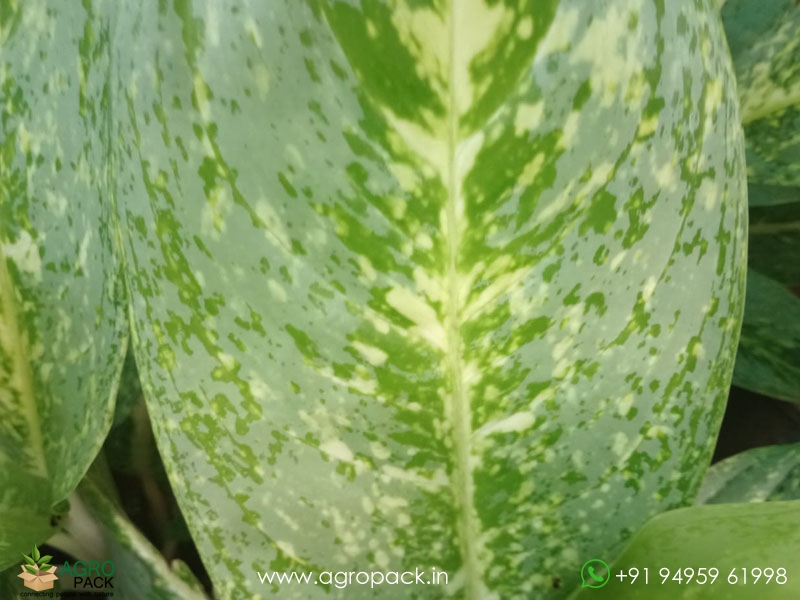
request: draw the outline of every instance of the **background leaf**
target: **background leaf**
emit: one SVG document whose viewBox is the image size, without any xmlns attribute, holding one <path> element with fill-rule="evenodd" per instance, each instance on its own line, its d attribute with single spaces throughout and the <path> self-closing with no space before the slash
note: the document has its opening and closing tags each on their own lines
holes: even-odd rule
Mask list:
<svg viewBox="0 0 800 600">
<path fill-rule="evenodd" d="M 728 0 L 721 10 L 727 39 L 734 61 L 744 123 L 749 124 L 795 114 L 800 101 L 800 39 L 796 34 L 800 26 L 800 10 L 794 0 L 769 0 L 762 2 L 754 2 L 747 0 Z M 789 176 L 796 186 L 800 183 L 796 178 L 800 171 L 784 172 L 777 176 L 779 180 Z M 748 169 L 751 169 L 751 143 L 758 144 L 757 136 L 748 136 Z M 768 166 L 769 170 L 781 171 L 782 166 L 795 167 L 789 160 L 786 165 L 779 163 Z M 758 178 L 759 182 L 775 184 L 779 181 L 767 181 L 771 176 L 765 175 Z M 784 131 L 780 137 L 784 142 L 789 140 Z M 800 133 L 796 127 L 791 131 Z"/>
<path fill-rule="evenodd" d="M 734 384 L 762 394 L 784 400 L 800 400 L 800 301 L 793 290 L 782 288 L 781 284 L 796 286 L 800 283 L 800 123 L 800 15 L 800 6 L 793 0 L 770 0 L 763 2 L 732 0 L 722 7 L 721 14 L 734 61 L 741 103 L 747 153 L 748 187 L 750 197 L 749 268 L 746 311 L 734 378 Z"/>
<path fill-rule="evenodd" d="M 115 258 L 109 216 L 108 148 L 109 144 L 107 79 L 109 66 L 108 34 L 91 15 L 91 3 L 82 6 L 37 0 L 23 3 L 0 3 L 0 170 L 0 406 L 3 414 L 0 420 L 0 490 L 0 568 L 17 563 L 20 550 L 45 539 L 52 531 L 53 507 L 77 486 L 97 452 L 110 425 L 115 391 L 124 352 L 126 325 L 122 308 L 122 285 Z"/>
<path fill-rule="evenodd" d="M 748 184 L 748 199 L 750 207 L 772 206 L 776 205 L 794 203 L 800 203 L 800 188 L 774 185 L 760 184 Z"/>
<path fill-rule="evenodd" d="M 742 502 L 756 502 L 780 500 L 800 500 L 800 443 L 757 448 L 735 455 L 712 466 L 707 473 L 697 499 L 698 504 Z"/>
<path fill-rule="evenodd" d="M 160 554 L 128 520 L 118 507 L 96 486 L 91 475 L 81 483 L 76 496 L 72 497 L 72 510 L 63 523 L 63 532 L 53 538 L 53 543 L 70 552 L 76 559 L 85 560 L 110 561 L 114 563 L 114 592 L 125 598 L 157 598 L 161 600 L 208 600 L 198 582 L 192 578 L 185 568 L 179 566 L 180 574 L 173 572 Z M 60 574 L 62 589 L 70 589 L 73 585 L 70 575 Z"/>
<path fill-rule="evenodd" d="M 748 261 L 751 268 L 783 284 L 794 286 L 800 285 L 800 232 L 800 194 L 796 194 L 797 201 L 768 207 L 751 207 L 750 212 L 749 243 Z"/>
<path fill-rule="evenodd" d="M 450 593 L 474 596 L 561 598 L 572 590 L 556 584 L 577 572 L 585 556 L 615 553 L 650 515 L 692 501 L 707 464 L 730 382 L 744 291 L 744 171 L 740 123 L 727 47 L 712 3 L 563 2 L 394 3 L 292 2 L 247 5 L 125 3 L 118 6 L 114 42 L 120 57 L 113 107 L 119 125 L 119 214 L 125 245 L 137 360 L 157 438 L 171 481 L 220 599 L 267 593 L 255 571 L 443 569 L 453 577 Z M 395 589 L 296 587 L 280 589 L 281 597 L 388 597 Z M 414 590 L 420 598 L 443 596 L 434 585 Z"/>
<path fill-rule="evenodd" d="M 781 285 L 751 269 L 748 274 L 744 322 L 742 328 L 733 379 L 735 385 L 778 399 L 800 401 L 800 299 Z"/>
<path fill-rule="evenodd" d="M 116 398 L 113 426 L 116 427 L 122 424 L 130 415 L 137 403 L 143 402 L 142 390 L 139 380 L 139 374 L 136 367 L 132 349 L 129 349 L 126 355 L 119 385 L 119 392 Z"/>
<path fill-rule="evenodd" d="M 745 134 L 747 142 L 747 159 L 748 171 L 754 182 L 781 186 L 796 190 L 800 185 L 800 105 L 800 99 L 795 99 L 795 105 L 780 110 L 775 114 L 745 125 Z M 800 29 L 800 17 L 794 24 L 795 35 Z M 795 6 L 794 12 L 800 13 L 800 9 Z M 797 59 L 800 63 L 800 52 Z M 800 74 L 796 77 L 800 81 Z"/>
<path fill-rule="evenodd" d="M 20 600 L 21 596 L 19 595 L 21 591 L 27 589 L 20 585 L 21 580 L 17 576 L 19 572 L 18 566 L 15 570 L 10 569 L 0 572 L 0 598 L 11 600 Z"/>
<path fill-rule="evenodd" d="M 727 504 L 691 507 L 668 512 L 654 518 L 639 531 L 619 558 L 611 566 L 612 576 L 636 566 L 642 575 L 645 567 L 649 568 L 649 585 L 644 585 L 641 579 L 634 584 L 612 577 L 608 584 L 598 589 L 586 588 L 575 596 L 575 600 L 676 600 L 702 598 L 706 600 L 790 600 L 800 595 L 800 578 L 794 576 L 796 550 L 800 545 L 800 501 L 753 504 Z M 670 581 L 662 586 L 658 571 L 666 566 L 674 574 L 678 568 L 692 567 L 696 570 L 700 566 L 717 567 L 720 576 L 713 585 L 683 584 Z M 741 568 L 786 568 L 787 582 L 778 586 L 773 578 L 770 584 L 752 583 L 752 576 L 747 586 L 742 583 L 741 570 Z M 733 568 L 739 571 L 738 585 L 729 584 L 726 579 Z"/>
</svg>

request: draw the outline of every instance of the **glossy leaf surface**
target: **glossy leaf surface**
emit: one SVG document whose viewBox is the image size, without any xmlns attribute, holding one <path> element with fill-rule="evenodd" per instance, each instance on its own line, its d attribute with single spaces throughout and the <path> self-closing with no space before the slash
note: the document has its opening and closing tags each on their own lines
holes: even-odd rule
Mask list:
<svg viewBox="0 0 800 600">
<path fill-rule="evenodd" d="M 119 216 L 125 234 L 137 358 L 161 450 L 170 478 L 220 597 L 442 597 L 442 588 L 261 586 L 255 571 L 445 570 L 455 598 L 561 598 L 573 590 L 555 584 L 577 572 L 585 555 L 617 553 L 632 532 L 654 513 L 692 501 L 707 463 L 729 384 L 742 309 L 746 216 L 742 141 L 732 72 L 718 17 L 711 2 L 299 2 L 124 4 L 117 16 L 114 42 L 119 52 L 114 120 L 119 123 Z"/>
</svg>

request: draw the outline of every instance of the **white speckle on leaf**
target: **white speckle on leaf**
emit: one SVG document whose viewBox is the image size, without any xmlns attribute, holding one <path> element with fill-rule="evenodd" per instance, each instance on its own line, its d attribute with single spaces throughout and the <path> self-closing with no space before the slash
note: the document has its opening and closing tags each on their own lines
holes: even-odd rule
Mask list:
<svg viewBox="0 0 800 600">
<path fill-rule="evenodd" d="M 439 321 L 436 313 L 433 308 L 405 287 L 393 287 L 386 296 L 386 300 L 389 305 L 402 315 L 415 323 L 413 331 L 439 348 L 445 348 L 446 335 L 442 325 Z"/>
<path fill-rule="evenodd" d="M 361 343 L 356 341 L 353 345 L 364 358 L 371 364 L 375 366 L 380 366 L 385 364 L 388 356 L 384 351 L 379 348 Z"/>
<path fill-rule="evenodd" d="M 286 302 L 288 297 L 286 292 L 282 286 L 278 282 L 273 279 L 270 279 L 266 282 L 272 297 L 276 300 L 283 303 Z"/>
<path fill-rule="evenodd" d="M 22 230 L 14 243 L 3 245 L 3 253 L 5 257 L 12 260 L 20 271 L 32 275 L 37 282 L 41 281 L 41 260 L 38 247 L 31 236 L 27 231 Z"/>
<path fill-rule="evenodd" d="M 531 411 L 522 411 L 514 414 L 506 418 L 490 422 L 482 426 L 475 434 L 479 437 L 485 437 L 495 433 L 521 432 L 527 429 L 533 425 L 535 421 L 535 417 Z"/>
<path fill-rule="evenodd" d="M 321 451 L 338 460 L 349 462 L 353 462 L 354 455 L 348 446 L 340 440 L 335 439 L 333 440 L 328 440 L 320 445 L 320 449 Z"/>
</svg>

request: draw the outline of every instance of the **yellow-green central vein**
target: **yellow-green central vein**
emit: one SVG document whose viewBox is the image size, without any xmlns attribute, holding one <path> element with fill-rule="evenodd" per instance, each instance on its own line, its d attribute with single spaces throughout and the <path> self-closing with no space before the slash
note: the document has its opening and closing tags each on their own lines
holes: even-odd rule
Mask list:
<svg viewBox="0 0 800 600">
<path fill-rule="evenodd" d="M 455 458 L 455 466 L 452 478 L 452 485 L 460 513 L 457 526 L 463 562 L 465 597 L 470 600 L 480 598 L 482 587 L 482 570 L 479 565 L 479 534 L 480 528 L 474 506 L 474 485 L 471 462 L 471 439 L 470 398 L 464 386 L 461 331 L 461 295 L 459 287 L 458 259 L 460 243 L 461 227 L 458 203 L 461 191 L 456 166 L 456 150 L 458 142 L 458 111 L 456 102 L 455 85 L 456 70 L 455 65 L 455 24 L 456 0 L 454 0 L 451 9 L 449 28 L 449 90 L 447 136 L 447 178 L 448 194 L 445 215 L 445 233 L 447 238 L 448 260 L 446 275 L 446 350 L 448 366 L 452 382 L 449 416 L 451 421 Z"/>
<path fill-rule="evenodd" d="M 27 437 L 25 450 L 31 458 L 36 474 L 46 479 L 48 472 L 44 451 L 41 427 L 33 386 L 33 380 L 29 360 L 30 354 L 25 337 L 20 330 L 20 322 L 17 314 L 16 301 L 14 294 L 15 287 L 11 279 L 7 264 L 0 244 L 0 334 L 0 340 L 11 359 L 10 387 L 19 394 L 20 411 L 27 424 Z"/>
</svg>

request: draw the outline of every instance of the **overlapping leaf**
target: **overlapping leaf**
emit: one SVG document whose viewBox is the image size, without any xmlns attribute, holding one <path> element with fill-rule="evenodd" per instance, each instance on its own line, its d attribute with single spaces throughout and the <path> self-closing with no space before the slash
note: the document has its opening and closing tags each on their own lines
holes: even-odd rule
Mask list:
<svg viewBox="0 0 800 600">
<path fill-rule="evenodd" d="M 756 502 L 782 500 L 800 500 L 800 444 L 761 447 L 735 455 L 712 466 L 708 471 L 696 501 L 702 504 L 740 502 Z"/>
<path fill-rule="evenodd" d="M 734 383 L 739 386 L 768 396 L 785 400 L 800 401 L 800 299 L 778 283 L 750 269 L 748 273 L 746 307 L 734 373 Z"/>
<path fill-rule="evenodd" d="M 177 561 L 169 566 L 162 556 L 127 519 L 120 509 L 104 492 L 92 476 L 82 482 L 72 499 L 70 512 L 61 520 L 60 531 L 52 540 L 60 548 L 73 554 L 70 563 L 94 561 L 114 563 L 114 571 L 110 584 L 113 588 L 104 588 L 102 592 L 111 592 L 130 600 L 207 600 L 202 587 L 184 564 Z M 0 590 L 3 600 L 18 598 L 21 592 L 27 591 L 18 577 L 20 567 L 16 566 L 0 573 Z M 76 586 L 71 574 L 61 571 L 62 563 L 57 561 L 58 591 L 64 593 L 86 591 L 79 582 Z M 105 566 L 107 573 L 112 567 Z"/>
<path fill-rule="evenodd" d="M 627 2 L 286 2 L 263 3 L 122 3 L 114 38 L 120 60 L 114 107 L 120 130 L 119 214 L 125 242 L 138 361 L 161 449 L 179 500 L 222 599 L 280 592 L 281 598 L 442 597 L 441 588 L 261 586 L 255 571 L 446 570 L 454 598 L 561 598 L 586 555 L 613 555 L 648 516 L 691 500 L 702 478 L 729 384 L 742 307 L 745 221 L 742 141 L 728 53 L 712 3 Z"/>
<path fill-rule="evenodd" d="M 750 250 L 751 283 L 749 287 L 743 339 L 734 379 L 737 385 L 782 399 L 798 399 L 800 395 L 800 374 L 796 361 L 799 339 L 791 315 L 800 312 L 800 300 L 773 282 L 756 274 L 761 273 L 783 284 L 800 285 L 800 130 L 800 8 L 794 0 L 770 0 L 763 2 L 732 0 L 726 2 L 721 12 L 734 61 L 745 129 L 751 213 Z"/>
<path fill-rule="evenodd" d="M 112 417 L 113 399 L 125 345 L 120 280 L 112 249 L 107 161 L 109 146 L 108 31 L 101 29 L 87 7 L 35 0 L 23 3 L 0 3 L 0 264 L 0 528 L 0 567 L 20 563 L 20 552 L 45 539 L 50 530 L 54 507 L 75 488 L 99 449 Z"/>
<path fill-rule="evenodd" d="M 575 596 L 575 600 L 685 600 L 701 598 L 705 600 L 792 600 L 800 595 L 800 578 L 794 577 L 797 549 L 800 545 L 800 501 L 757 504 L 729 504 L 684 508 L 657 516 L 639 531 L 620 557 L 611 565 L 612 577 L 606 585 L 598 589 L 586 588 Z M 707 570 L 714 567 L 719 575 L 712 582 L 708 576 L 700 583 L 699 570 L 702 566 Z M 626 575 L 634 566 L 640 572 L 637 582 L 616 577 L 621 571 Z M 660 574 L 666 567 L 671 578 L 664 580 Z M 648 569 L 649 583 L 644 583 L 644 568 Z M 769 580 L 762 573 L 767 569 L 772 569 Z M 680 569 L 680 581 L 672 579 Z M 783 569 L 781 578 L 777 577 L 778 569 Z M 687 569 L 693 570 L 689 582 Z M 759 569 L 756 580 L 754 568 Z M 747 574 L 747 583 L 743 572 L 744 568 Z"/>
<path fill-rule="evenodd" d="M 795 201 L 771 206 L 756 206 L 750 208 L 749 249 L 748 263 L 751 268 L 783 284 L 791 286 L 800 286 L 800 213 L 800 194 L 796 194 Z"/>
<path fill-rule="evenodd" d="M 61 526 L 66 532 L 54 540 L 75 553 L 76 558 L 83 560 L 111 561 L 114 565 L 114 591 L 124 598 L 147 600 L 207 600 L 201 586 L 184 565 L 178 564 L 178 573 L 166 563 L 163 557 L 129 521 L 123 513 L 90 477 L 80 484 L 77 495 L 73 497 L 73 507 Z M 68 574 L 62 575 L 61 584 L 62 589 L 71 589 L 74 585 L 72 579 Z"/>
</svg>

